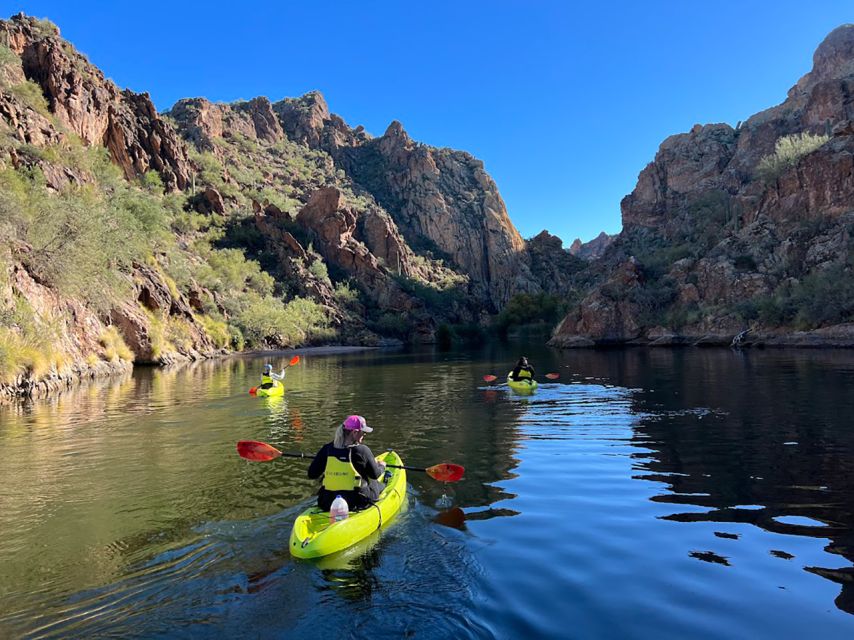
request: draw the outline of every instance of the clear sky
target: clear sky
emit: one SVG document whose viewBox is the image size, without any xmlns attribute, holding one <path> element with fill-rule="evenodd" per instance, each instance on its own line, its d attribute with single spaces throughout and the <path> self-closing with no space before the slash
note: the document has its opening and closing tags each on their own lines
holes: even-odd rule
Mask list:
<svg viewBox="0 0 854 640">
<path fill-rule="evenodd" d="M 201 96 L 220 102 L 265 95 L 274 100 L 319 88 L 332 108 L 352 126 L 360 125 L 380 136 L 392 119 L 400 120 L 412 137 L 427 144 L 467 150 L 481 159 L 499 186 L 514 224 L 526 238 L 546 228 L 569 244 L 576 236 L 588 241 L 602 230 L 613 234 L 621 229 L 619 204 L 666 136 L 687 130 L 696 123 L 736 122 L 782 101 L 790 87 L 811 68 L 813 50 L 833 28 L 854 20 L 854 2 L 838 0 L 589 2 L 469 0 L 415 2 L 370 0 L 201 2 L 176 0 L 112 1 L 37 0 L 0 3 L 3 18 L 21 11 L 57 22 L 63 34 L 120 86 L 149 93 L 161 111 L 182 97 Z"/>
</svg>

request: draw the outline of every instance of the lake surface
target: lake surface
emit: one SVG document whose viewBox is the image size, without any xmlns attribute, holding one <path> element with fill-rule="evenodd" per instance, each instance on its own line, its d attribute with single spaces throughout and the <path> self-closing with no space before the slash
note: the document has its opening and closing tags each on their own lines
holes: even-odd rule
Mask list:
<svg viewBox="0 0 854 640">
<path fill-rule="evenodd" d="M 538 373 L 559 372 L 562 378 L 525 397 L 482 381 L 483 374 L 505 375 L 523 347 L 504 345 L 476 351 L 373 351 L 333 355 L 306 354 L 288 373 L 284 399 L 249 397 L 266 359 L 283 366 L 293 354 L 234 358 L 171 370 L 142 369 L 125 378 L 92 384 L 61 396 L 0 410 L 0 637 L 53 638 L 81 637 L 446 638 L 853 638 L 854 619 L 854 351 L 625 350 L 560 352 L 524 346 Z M 408 506 L 386 529 L 347 553 L 323 562 L 294 561 L 287 552 L 290 527 L 297 514 L 312 502 L 317 485 L 305 477 L 306 461 L 285 458 L 267 464 L 244 461 L 234 452 L 237 439 L 265 440 L 284 450 L 316 452 L 348 413 L 361 413 L 376 430 L 365 441 L 377 453 L 393 446 L 410 466 L 452 462 L 466 466 L 465 479 L 450 486 L 410 471 Z"/>
</svg>

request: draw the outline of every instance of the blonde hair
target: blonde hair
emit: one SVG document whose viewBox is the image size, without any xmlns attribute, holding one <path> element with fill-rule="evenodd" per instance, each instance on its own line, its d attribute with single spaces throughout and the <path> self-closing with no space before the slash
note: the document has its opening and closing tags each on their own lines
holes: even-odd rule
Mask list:
<svg viewBox="0 0 854 640">
<path fill-rule="evenodd" d="M 342 449 L 347 447 L 346 434 L 343 422 L 337 426 L 337 427 L 334 433 L 333 442 L 333 447 L 338 449 Z"/>
</svg>

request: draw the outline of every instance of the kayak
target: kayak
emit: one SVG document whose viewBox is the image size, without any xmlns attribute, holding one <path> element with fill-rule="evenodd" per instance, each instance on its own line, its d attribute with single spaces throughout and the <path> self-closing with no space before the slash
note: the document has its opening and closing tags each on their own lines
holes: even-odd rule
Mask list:
<svg viewBox="0 0 854 640">
<path fill-rule="evenodd" d="M 278 381 L 274 381 L 270 387 L 258 386 L 256 389 L 255 395 L 261 397 L 269 397 L 282 396 L 284 393 L 284 385 Z"/>
<path fill-rule="evenodd" d="M 324 511 L 315 506 L 304 511 L 295 520 L 289 542 L 290 553 L 295 557 L 307 559 L 323 557 L 351 546 L 369 536 L 390 521 L 399 510 L 406 497 L 406 473 L 404 469 L 396 468 L 388 468 L 383 480 L 385 486 L 375 504 L 363 510 L 352 512 L 346 519 L 330 524 L 328 511 Z M 380 460 L 396 465 L 402 465 L 400 456 L 392 451 L 377 456 Z"/>
<path fill-rule="evenodd" d="M 508 372 L 507 381 L 508 386 L 513 390 L 519 392 L 532 392 L 537 389 L 538 385 L 537 381 L 532 379 L 513 380 Z"/>
</svg>

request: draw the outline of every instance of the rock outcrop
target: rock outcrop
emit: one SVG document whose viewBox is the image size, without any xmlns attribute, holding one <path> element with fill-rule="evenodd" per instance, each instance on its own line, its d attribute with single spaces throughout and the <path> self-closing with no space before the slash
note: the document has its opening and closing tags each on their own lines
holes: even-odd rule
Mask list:
<svg viewBox="0 0 854 640">
<path fill-rule="evenodd" d="M 578 237 L 573 241 L 569 248 L 569 252 L 573 255 L 586 260 L 593 260 L 601 257 L 613 240 L 615 236 L 607 234 L 603 231 L 594 239 L 584 243 Z"/>
<path fill-rule="evenodd" d="M 183 189 L 187 186 L 191 169 L 185 146 L 171 125 L 159 117 L 148 95 L 120 90 L 83 56 L 59 37 L 59 31 L 49 23 L 19 14 L 7 21 L 0 21 L 0 41 L 21 57 L 24 75 L 41 88 L 52 112 L 62 124 L 88 144 L 105 146 L 128 179 L 153 170 L 159 173 L 167 189 Z M 35 132 L 44 127 L 26 127 Z"/>
<path fill-rule="evenodd" d="M 726 124 L 696 125 L 690 132 L 665 139 L 652 162 L 641 172 L 635 190 L 622 201 L 623 231 L 604 254 L 599 283 L 555 332 L 553 344 L 577 344 L 579 340 L 660 342 L 665 334 L 677 336 L 680 342 L 728 343 L 737 332 L 750 327 L 752 337 L 769 336 L 764 344 L 784 344 L 796 329 L 811 328 L 811 336 L 847 334 L 831 330 L 833 324 L 850 322 L 854 313 L 854 291 L 846 283 L 851 281 L 854 228 L 854 100 L 854 26 L 848 24 L 833 31 L 817 49 L 812 70 L 791 89 L 785 102 L 754 116 L 734 128 Z M 622 285 L 607 273 L 617 273 L 629 258 L 637 261 L 642 284 Z M 781 140 L 786 143 L 793 159 L 772 164 L 762 159 L 773 157 Z M 594 309 L 604 319 L 598 323 L 581 323 L 579 318 L 590 317 Z M 792 344 L 815 343 L 817 338 L 791 338 Z"/>
</svg>

